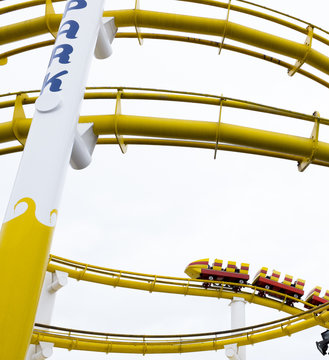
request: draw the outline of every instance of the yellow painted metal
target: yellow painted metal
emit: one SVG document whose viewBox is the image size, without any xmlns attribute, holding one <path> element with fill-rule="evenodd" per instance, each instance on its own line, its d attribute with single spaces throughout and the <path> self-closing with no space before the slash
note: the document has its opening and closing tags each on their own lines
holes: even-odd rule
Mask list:
<svg viewBox="0 0 329 360">
<path fill-rule="evenodd" d="M 136 34 L 138 39 L 139 45 L 142 45 L 143 43 L 143 39 L 141 34 L 141 30 L 138 24 L 137 18 L 136 14 L 138 13 L 135 11 L 135 26 Z M 135 0 L 135 10 L 140 9 L 140 4 L 139 0 Z"/>
<path fill-rule="evenodd" d="M 219 117 L 218 121 L 218 125 L 216 131 L 215 149 L 214 155 L 214 159 L 216 159 L 217 155 L 218 146 L 220 138 L 220 125 L 222 113 L 223 99 L 221 95 L 220 104 Z"/>
<path fill-rule="evenodd" d="M 313 37 L 313 30 L 314 30 L 312 26 L 307 26 L 308 34 L 304 44 L 305 44 L 306 48 L 305 53 L 302 59 L 297 60 L 293 68 L 288 71 L 288 75 L 291 76 L 293 76 L 298 70 L 304 64 L 309 53 L 311 49 Z"/>
<path fill-rule="evenodd" d="M 163 13 L 136 9 L 138 10 L 123 10 L 105 11 L 104 15 L 109 17 L 113 16 L 117 27 L 134 27 L 136 22 L 140 27 L 173 31 L 194 33 L 206 35 L 222 36 L 224 33 L 226 21 L 215 19 L 184 15 Z M 246 44 L 254 46 L 296 59 L 302 59 L 305 54 L 305 45 L 277 36 L 260 31 L 238 24 L 232 22 L 228 22 L 226 28 L 226 37 Z M 49 20 L 46 24 L 45 17 L 41 17 L 10 25 L 4 26 L 0 28 L 0 44 L 6 44 L 10 42 L 21 40 L 34 36 L 45 34 L 48 30 L 47 24 L 53 29 L 57 29 L 61 19 L 61 15 L 54 14 L 49 16 Z M 329 58 L 314 49 L 310 49 L 305 62 L 315 68 L 329 75 Z"/>
<path fill-rule="evenodd" d="M 35 212 L 35 204 L 33 200 L 28 198 L 23 198 L 18 203 L 24 203 L 28 206 L 26 211 L 21 215 L 3 224 L 0 235 L 0 271 L 1 275 L 0 294 L 0 322 L 3 326 L 0 330 L 0 359 L 12 360 L 23 359 L 30 340 L 39 297 L 43 282 L 43 277 L 45 273 L 47 265 L 47 259 L 49 252 L 53 228 L 43 225 L 36 219 Z M 9 254 L 16 253 L 16 260 L 15 262 Z M 22 325 L 19 327 L 13 325 L 18 323 Z"/>
<path fill-rule="evenodd" d="M 329 304 L 326 304 L 297 316 L 284 319 L 269 323 L 247 328 L 223 332 L 206 338 L 205 334 L 168 336 L 150 336 L 149 338 L 145 335 L 137 336 L 132 335 L 96 334 L 84 332 L 84 336 L 74 334 L 74 330 L 58 331 L 35 331 L 32 337 L 32 343 L 37 343 L 40 341 L 45 341 L 54 343 L 56 347 L 65 348 L 71 350 L 80 350 L 111 353 L 109 352 L 126 353 L 140 353 L 144 354 L 157 353 L 179 353 L 214 350 L 222 349 L 226 345 L 236 343 L 238 346 L 249 345 L 285 336 L 290 336 L 295 333 L 317 325 L 321 325 L 325 323 L 329 320 Z"/>
<path fill-rule="evenodd" d="M 298 163 L 298 169 L 301 173 L 302 172 L 311 164 L 315 156 L 316 152 L 318 148 L 319 127 L 319 121 L 320 115 L 318 112 L 314 112 L 315 121 L 311 136 L 313 147 L 312 145 L 312 150 L 310 155 L 302 160 L 302 161 Z"/>
<path fill-rule="evenodd" d="M 80 118 L 80 122 L 93 122 L 95 134 L 102 136 L 112 136 L 116 134 L 125 135 L 125 144 L 141 144 L 194 147 L 242 152 L 295 160 L 301 163 L 306 159 L 311 158 L 312 163 L 325 166 L 329 166 L 329 144 L 316 141 L 316 151 L 314 151 L 314 140 L 300 137 L 222 123 L 219 126 L 217 122 L 197 121 L 178 119 L 153 118 L 142 116 L 132 116 L 115 114 L 113 115 L 85 116 Z M 169 91 L 153 89 L 128 88 L 120 94 L 120 99 L 160 100 L 166 101 L 189 102 L 216 106 L 220 105 L 240 109 L 268 113 L 313 122 L 318 130 L 319 124 L 328 125 L 329 120 L 318 116 L 304 114 L 242 100 L 205 94 Z M 20 121 L 0 123 L 0 143 L 16 140 L 22 141 L 27 135 L 31 119 L 20 119 Z M 91 88 L 85 95 L 85 99 L 117 99 L 118 95 L 117 88 L 99 88 L 103 91 L 90 91 L 98 88 Z M 25 94 L 30 96 L 24 96 L 24 104 L 33 104 L 35 100 L 34 91 L 23 93 L 5 94 L 0 97 Z M 15 107 L 15 100 L 6 100 L 0 103 L 0 108 Z M 114 144 L 113 138 L 100 138 L 98 144 Z M 22 148 L 9 147 L 1 150 L 0 154 L 11 153 Z M 128 138 L 130 134 L 139 138 Z M 223 143 L 216 146 L 218 139 Z"/>
<path fill-rule="evenodd" d="M 15 136 L 18 141 L 23 145 L 25 145 L 26 139 L 26 134 L 25 132 L 25 136 L 20 134 L 20 126 L 17 124 L 22 121 L 26 123 L 26 118 L 25 113 L 23 107 L 23 103 L 28 96 L 27 94 L 20 94 L 16 96 L 16 98 L 14 107 L 14 111 L 12 123 L 12 128 Z"/>
<path fill-rule="evenodd" d="M 120 335 L 121 339 L 113 334 L 102 335 L 85 332 L 83 337 L 79 334 L 74 334 L 74 330 L 67 330 L 66 332 L 42 331 L 35 332 L 32 339 L 32 344 L 41 341 L 52 341 L 56 346 L 69 349 L 110 352 L 137 353 L 167 353 L 215 350 L 223 348 L 225 344 L 237 343 L 241 346 L 255 343 L 291 334 L 316 325 L 328 326 L 329 312 L 325 311 L 329 306 L 329 304 L 315 309 L 315 313 L 311 311 L 306 312 L 271 299 L 255 296 L 254 292 L 257 288 L 250 285 L 243 285 L 244 289 L 250 288 L 254 293 L 241 292 L 233 293 L 224 289 L 204 289 L 201 284 L 205 280 L 195 280 L 144 274 L 93 266 L 55 256 L 51 256 L 47 271 L 58 270 L 68 272 L 69 276 L 77 279 L 115 286 L 119 286 L 148 291 L 165 292 L 186 295 L 229 298 L 236 296 L 244 298 L 248 301 L 258 304 L 264 305 L 296 315 L 296 317 L 254 327 L 246 330 L 241 329 L 237 335 L 229 331 L 223 336 L 219 336 L 204 338 L 204 334 L 190 335 L 188 339 L 181 338 L 188 335 L 177 335 L 175 340 L 175 336 L 163 337 L 163 339 L 154 339 L 154 336 L 144 340 L 148 336 L 126 335 Z M 205 261 L 209 259 L 200 259 Z"/>
<path fill-rule="evenodd" d="M 302 33 L 307 34 L 307 30 L 304 28 L 296 24 L 269 14 L 252 9 L 213 0 L 179 0 L 181 1 L 199 4 L 209 6 L 221 8 L 228 8 L 230 5 L 230 10 L 261 18 L 284 26 L 286 27 Z M 323 32 L 329 35 L 329 32 L 309 22 L 295 17 L 288 14 L 253 3 L 248 1 L 237 0 L 266 10 L 269 10 L 274 13 L 294 20 L 310 26 Z M 14 11 L 43 4 L 45 4 L 46 0 L 32 0 L 16 4 L 5 7 L 0 9 L 0 14 L 2 14 Z M 329 40 L 325 38 L 318 34 L 314 34 L 314 38 L 323 43 L 329 45 Z M 52 0 L 52 3 L 59 2 L 65 0 Z"/>
<path fill-rule="evenodd" d="M 230 11 L 231 5 L 231 0 L 229 0 L 227 9 L 227 13 L 225 25 L 223 34 L 221 44 L 220 42 L 219 51 L 219 55 L 221 54 L 221 50 L 222 50 L 226 35 L 227 26 L 229 18 Z"/>
<path fill-rule="evenodd" d="M 118 129 L 118 123 L 119 115 L 121 115 L 121 99 L 123 90 L 119 89 L 117 93 L 115 111 L 115 116 L 114 120 L 115 122 L 114 126 L 115 136 L 116 138 L 122 153 L 126 153 L 127 149 L 127 146 L 125 145 L 123 137 L 119 134 Z"/>
<path fill-rule="evenodd" d="M 148 39 L 167 40 L 185 42 L 201 45 L 219 48 L 220 43 L 212 40 L 201 39 L 188 36 L 171 35 L 165 34 L 139 33 L 143 39 Z M 281 66 L 289 70 L 293 68 L 293 65 L 271 56 L 247 49 L 227 44 L 223 44 L 221 48 L 257 58 L 264 61 L 270 62 L 279 66 Z M 0 55 L 0 66 L 2 58 L 6 59 L 11 56 L 25 52 L 54 44 L 54 40 L 49 40 L 47 41 L 39 42 L 8 51 Z M 323 79 L 300 68 L 296 71 L 302 75 L 328 88 L 329 88 L 329 83 Z M 135 33 L 123 32 L 116 34 L 116 38 L 136 38 L 137 34 Z M 8 62 L 6 61 L 1 65 L 4 65 Z"/>
<path fill-rule="evenodd" d="M 229 291 L 223 287 L 219 288 L 211 288 L 206 289 L 201 285 L 208 280 L 191 279 L 145 274 L 106 268 L 87 264 L 70 260 L 52 255 L 49 260 L 48 271 L 53 272 L 56 270 L 67 272 L 71 278 L 91 282 L 117 287 L 121 287 L 147 291 L 186 295 L 216 298 L 233 299 L 233 297 L 240 297 L 244 299 L 248 302 L 285 312 L 292 315 L 297 315 L 304 312 L 300 309 L 286 305 L 284 302 L 288 297 L 303 305 L 305 304 L 311 307 L 315 307 L 302 300 L 293 298 L 288 296 L 280 302 L 280 301 L 262 297 L 255 295 L 256 291 L 264 289 L 251 285 L 242 284 L 243 291 L 237 293 Z M 267 290 L 268 292 L 276 295 L 280 295 L 277 291 Z M 206 261 L 209 259 L 202 259 L 199 261 Z M 220 282 L 223 284 L 232 284 L 225 282 Z M 199 264 L 198 269 L 201 269 Z"/>
<path fill-rule="evenodd" d="M 45 19 L 48 30 L 56 40 L 57 32 L 57 30 L 52 28 L 50 21 L 51 16 L 55 14 L 55 11 L 52 2 L 52 0 L 46 0 L 45 15 Z"/>
</svg>

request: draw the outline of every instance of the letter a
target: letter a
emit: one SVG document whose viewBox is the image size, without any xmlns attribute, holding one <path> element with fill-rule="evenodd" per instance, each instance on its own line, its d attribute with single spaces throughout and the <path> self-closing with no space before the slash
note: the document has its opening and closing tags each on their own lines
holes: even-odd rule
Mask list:
<svg viewBox="0 0 329 360">
<path fill-rule="evenodd" d="M 62 25 L 59 30 L 59 32 L 57 36 L 64 34 L 65 34 L 66 38 L 69 39 L 74 39 L 78 37 L 76 36 L 79 29 L 79 25 L 76 21 L 72 20 L 69 20 L 62 24 Z M 65 26 L 68 25 L 68 28 L 64 29 Z"/>
</svg>

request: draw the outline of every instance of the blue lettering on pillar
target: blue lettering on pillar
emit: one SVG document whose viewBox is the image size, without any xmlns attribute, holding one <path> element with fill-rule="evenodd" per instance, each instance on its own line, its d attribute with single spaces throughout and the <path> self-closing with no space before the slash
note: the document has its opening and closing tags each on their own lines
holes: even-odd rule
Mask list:
<svg viewBox="0 0 329 360">
<path fill-rule="evenodd" d="M 63 14 L 63 17 L 64 19 L 68 11 L 85 8 L 87 5 L 87 4 L 86 0 L 70 0 L 68 1 Z"/>
<path fill-rule="evenodd" d="M 74 50 L 72 46 L 68 44 L 61 44 L 54 47 L 50 60 L 48 67 L 50 67 L 54 59 L 58 58 L 59 64 L 66 64 L 70 63 L 70 56 Z M 50 72 L 48 72 L 44 80 L 40 95 L 42 94 L 45 88 L 49 85 L 49 90 L 52 92 L 58 92 L 62 90 L 62 81 L 61 77 L 69 73 L 66 69 L 50 77 Z M 59 30 L 58 36 L 63 34 L 68 39 L 76 39 L 79 28 L 79 23 L 73 20 L 68 20 L 62 24 Z M 82 9 L 88 6 L 86 0 L 68 0 L 63 16 L 64 19 L 69 11 L 74 10 Z"/>
<path fill-rule="evenodd" d="M 62 24 L 60 28 L 57 36 L 59 36 L 63 34 L 65 34 L 66 38 L 69 39 L 75 39 L 77 38 L 76 34 L 77 35 L 79 29 L 79 25 L 76 21 L 72 20 L 69 20 Z"/>
<path fill-rule="evenodd" d="M 50 87 L 49 90 L 52 92 L 56 92 L 61 91 L 62 80 L 58 78 L 60 77 L 67 74 L 69 72 L 65 70 L 56 74 L 50 78 L 50 73 L 47 74 L 44 80 L 40 95 L 42 94 L 45 87 L 49 85 L 50 83 Z"/>
<path fill-rule="evenodd" d="M 53 50 L 49 64 L 48 68 L 50 66 L 55 58 L 58 58 L 59 63 L 63 64 L 67 64 L 70 63 L 70 55 L 73 51 L 73 47 L 71 45 L 67 44 L 63 44 L 56 46 Z"/>
</svg>

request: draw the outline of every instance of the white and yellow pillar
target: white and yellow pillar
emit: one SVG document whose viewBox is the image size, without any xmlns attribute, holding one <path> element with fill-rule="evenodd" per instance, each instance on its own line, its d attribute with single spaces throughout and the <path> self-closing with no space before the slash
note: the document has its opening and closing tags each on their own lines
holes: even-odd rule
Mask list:
<svg viewBox="0 0 329 360">
<path fill-rule="evenodd" d="M 24 360 L 30 341 L 40 294 L 45 273 L 53 234 L 56 222 L 58 205 L 77 130 L 80 106 L 84 93 L 87 76 L 100 28 L 104 26 L 102 20 L 104 0 L 68 0 L 66 6 L 53 50 L 40 96 L 37 101 L 35 112 L 0 235 L 0 359 L 9 360 Z"/>
</svg>

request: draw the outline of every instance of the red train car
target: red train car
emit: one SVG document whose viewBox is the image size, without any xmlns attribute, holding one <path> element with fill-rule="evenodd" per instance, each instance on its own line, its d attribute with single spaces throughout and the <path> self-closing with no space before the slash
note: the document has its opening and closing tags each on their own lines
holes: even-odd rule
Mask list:
<svg viewBox="0 0 329 360">
<path fill-rule="evenodd" d="M 324 297 L 320 297 L 321 289 L 323 289 L 319 286 L 316 286 L 316 287 L 312 289 L 306 297 L 305 301 L 316 306 L 329 302 L 329 291 L 327 290 Z M 307 309 L 311 309 L 313 307 L 306 305 L 303 306 Z"/>
<path fill-rule="evenodd" d="M 195 261 L 191 263 L 186 267 L 185 272 L 187 275 L 194 279 L 202 279 L 216 281 L 220 281 L 229 282 L 243 284 L 247 283 L 249 279 L 249 264 L 242 263 L 240 268 L 236 267 L 236 262 L 228 261 L 227 267 L 223 269 L 223 260 L 216 259 L 211 267 L 209 264 L 209 258 Z M 204 287 L 209 287 L 212 283 L 204 283 Z M 233 289 L 237 291 L 242 287 L 238 286 Z"/>
<path fill-rule="evenodd" d="M 304 294 L 304 289 L 305 281 L 301 279 L 297 279 L 293 284 L 293 277 L 289 275 L 286 275 L 283 282 L 279 282 L 280 274 L 282 274 L 274 269 L 271 276 L 267 276 L 268 267 L 262 267 L 257 273 L 252 283 L 252 285 L 265 289 L 259 291 L 259 296 L 265 296 L 265 294 L 269 295 L 276 298 L 283 299 L 284 295 L 288 295 L 297 299 L 300 299 Z M 292 299 L 287 299 L 286 302 L 291 305 L 295 301 Z M 266 291 L 267 290 L 272 290 L 281 294 L 277 294 Z"/>
</svg>

